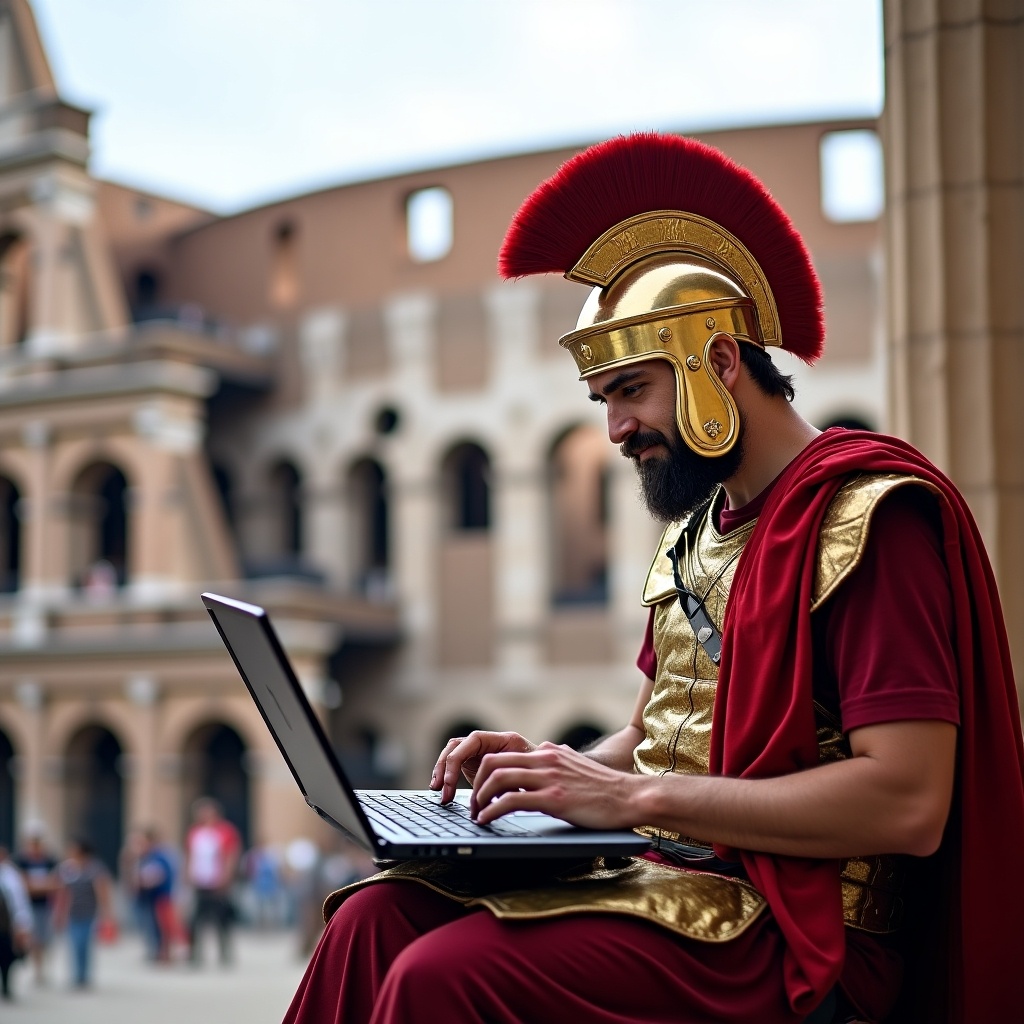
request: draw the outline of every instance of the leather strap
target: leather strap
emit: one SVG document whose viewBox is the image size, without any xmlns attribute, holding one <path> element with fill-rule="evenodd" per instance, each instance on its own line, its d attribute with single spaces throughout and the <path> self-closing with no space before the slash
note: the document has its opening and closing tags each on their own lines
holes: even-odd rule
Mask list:
<svg viewBox="0 0 1024 1024">
<path fill-rule="evenodd" d="M 718 665 L 721 658 L 722 636 L 711 619 L 701 598 L 683 584 L 679 568 L 679 545 L 691 532 L 695 533 L 697 528 L 707 513 L 712 499 L 708 499 L 690 518 L 673 547 L 665 552 L 672 564 L 675 589 L 682 609 L 699 643 L 714 664 Z"/>
</svg>

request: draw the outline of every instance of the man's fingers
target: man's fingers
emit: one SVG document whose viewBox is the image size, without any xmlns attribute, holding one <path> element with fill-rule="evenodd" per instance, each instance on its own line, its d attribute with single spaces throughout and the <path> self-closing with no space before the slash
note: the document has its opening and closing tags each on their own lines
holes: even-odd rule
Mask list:
<svg viewBox="0 0 1024 1024">
<path fill-rule="evenodd" d="M 530 754 L 498 754 L 485 757 L 475 783 L 471 803 L 474 809 L 481 809 L 506 792 L 522 789 L 540 789 L 546 784 L 549 777 L 531 762 Z"/>
<path fill-rule="evenodd" d="M 517 789 L 503 794 L 485 805 L 478 808 L 475 819 L 479 824 L 489 824 L 504 815 L 516 811 L 527 811 L 546 810 L 546 796 L 543 792 Z"/>
<path fill-rule="evenodd" d="M 430 788 L 435 789 L 440 787 L 444 776 L 447 759 L 450 753 L 463 741 L 464 737 L 457 737 L 449 739 L 439 756 L 432 771 L 430 782 Z"/>
<path fill-rule="evenodd" d="M 511 747 L 516 750 L 525 751 L 532 749 L 532 744 L 517 733 L 498 733 L 482 731 L 474 731 L 467 736 L 449 740 L 436 763 L 430 785 L 432 789 L 441 789 L 441 802 L 446 803 L 453 799 L 458 782 L 460 773 L 464 774 L 469 782 L 473 782 L 481 759 L 499 751 L 506 751 Z"/>
<path fill-rule="evenodd" d="M 449 803 L 454 797 L 460 775 L 469 760 L 479 756 L 484 745 L 482 734 L 471 733 L 468 737 L 460 738 L 443 759 L 442 773 L 438 778 L 441 788 L 440 798 L 442 803 Z"/>
</svg>

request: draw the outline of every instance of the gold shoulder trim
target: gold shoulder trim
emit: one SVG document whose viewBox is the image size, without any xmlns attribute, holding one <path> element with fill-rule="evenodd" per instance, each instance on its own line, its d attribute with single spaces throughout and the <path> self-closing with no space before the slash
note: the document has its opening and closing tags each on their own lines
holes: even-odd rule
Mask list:
<svg viewBox="0 0 1024 1024">
<path fill-rule="evenodd" d="M 658 545 L 646 578 L 642 598 L 642 606 L 649 607 L 658 604 L 671 596 L 675 596 L 675 587 L 671 561 L 666 554 L 667 549 L 676 543 L 680 533 L 688 520 L 685 519 L 669 523 L 659 538 Z"/>
<path fill-rule="evenodd" d="M 819 537 L 811 608 L 812 612 L 819 608 L 858 565 L 865 549 L 870 523 L 875 510 L 883 499 L 897 489 L 909 485 L 922 487 L 935 492 L 935 488 L 918 478 L 901 474 L 883 474 L 861 473 L 852 478 L 840 488 L 826 511 Z"/>
</svg>

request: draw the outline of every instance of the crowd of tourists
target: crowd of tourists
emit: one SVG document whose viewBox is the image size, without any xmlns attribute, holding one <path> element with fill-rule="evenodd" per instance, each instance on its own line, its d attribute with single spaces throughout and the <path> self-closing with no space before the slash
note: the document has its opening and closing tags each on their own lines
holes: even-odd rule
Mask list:
<svg viewBox="0 0 1024 1024">
<path fill-rule="evenodd" d="M 64 935 L 68 949 L 68 978 L 73 989 L 88 989 L 94 982 L 95 944 L 116 941 L 125 929 L 141 936 L 145 959 L 155 965 L 178 963 L 201 967 L 212 932 L 218 964 L 228 966 L 234 961 L 233 932 L 239 921 L 257 928 L 296 928 L 299 954 L 312 948 L 323 926 L 319 908 L 327 892 L 370 870 L 343 852 L 324 853 L 314 841 L 302 838 L 282 847 L 258 843 L 244 850 L 242 836 L 215 799 L 203 796 L 192 807 L 192 822 L 179 849 L 153 827 L 140 828 L 129 835 L 112 871 L 86 838 L 72 838 L 59 857 L 41 825 L 27 825 L 15 852 L 0 845 L 0 994 L 11 999 L 11 971 L 20 962 L 30 965 L 34 984 L 49 985 L 49 955 L 56 935 Z"/>
</svg>

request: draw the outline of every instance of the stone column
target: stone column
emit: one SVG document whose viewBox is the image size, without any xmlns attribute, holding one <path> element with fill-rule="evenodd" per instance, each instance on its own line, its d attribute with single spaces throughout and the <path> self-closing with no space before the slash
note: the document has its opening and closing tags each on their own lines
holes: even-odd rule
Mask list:
<svg viewBox="0 0 1024 1024">
<path fill-rule="evenodd" d="M 394 298 L 385 309 L 385 322 L 395 375 L 395 390 L 409 400 L 408 439 L 389 464 L 392 504 L 393 575 L 406 641 L 403 645 L 403 685 L 415 691 L 430 687 L 436 660 L 436 589 L 438 518 L 436 484 L 437 471 L 429 445 L 429 421 L 434 399 L 434 340 L 436 301 L 422 293 Z"/>
<path fill-rule="evenodd" d="M 1024 45 L 1024 0 L 885 0 L 887 106 L 882 124 L 887 155 L 890 401 L 892 429 L 924 451 L 957 482 L 976 515 L 996 571 L 1019 676 L 1024 653 L 1024 475 L 1024 401 L 1020 400 L 1024 377 L 1024 257 L 1024 77 L 1020 72 Z"/>
<path fill-rule="evenodd" d="M 306 526 L 303 558 L 324 572 L 333 586 L 347 589 L 353 584 L 349 555 L 346 509 L 342 491 L 342 483 L 335 460 L 325 456 L 332 448 L 334 427 L 329 425 L 336 419 L 340 368 L 343 364 L 348 318 L 343 310 L 332 306 L 312 311 L 303 318 L 299 328 L 300 349 L 305 377 L 305 390 L 314 411 L 311 441 L 323 457 L 308 459 L 305 466 L 304 509 Z"/>
<path fill-rule="evenodd" d="M 130 780 L 128 791 L 126 829 L 153 824 L 158 821 L 158 748 L 157 717 L 159 713 L 158 703 L 160 694 L 157 680 L 149 674 L 135 673 L 126 678 L 124 691 L 135 712 Z"/>
<path fill-rule="evenodd" d="M 39 682 L 30 678 L 23 678 L 15 685 L 15 696 L 26 724 L 24 748 L 18 751 L 19 776 L 17 781 L 19 786 L 18 813 L 19 820 L 15 824 L 16 833 L 20 835 L 24 825 L 31 821 L 45 821 L 51 836 L 55 835 L 54 828 L 56 822 L 47 820 L 45 793 L 45 780 L 43 774 L 44 752 L 43 718 L 44 714 L 44 694 Z"/>
<path fill-rule="evenodd" d="M 42 594 L 55 580 L 48 579 L 46 559 L 48 543 L 47 518 L 49 499 L 47 474 L 49 459 L 51 431 L 43 420 L 29 420 L 22 425 L 22 442 L 30 454 L 29 479 L 26 493 L 22 495 L 18 512 L 22 533 L 23 556 L 21 588 L 26 597 Z"/>
<path fill-rule="evenodd" d="M 549 608 L 550 577 L 548 526 L 549 512 L 544 453 L 536 451 L 539 439 L 523 436 L 523 429 L 531 420 L 529 409 L 519 404 L 532 389 L 540 328 L 539 319 L 540 293 L 533 284 L 496 285 L 483 296 L 492 348 L 493 391 L 504 396 L 501 403 L 508 411 L 504 424 L 504 440 L 495 463 L 494 499 L 495 519 L 495 607 L 498 677 L 504 689 L 529 690 L 540 684 L 544 659 L 544 624 Z"/>
</svg>

